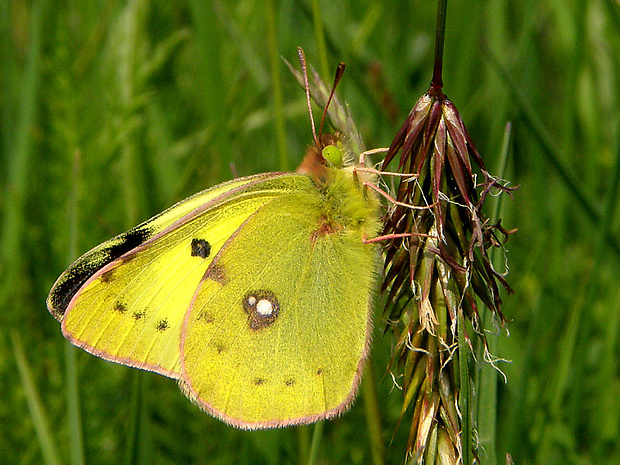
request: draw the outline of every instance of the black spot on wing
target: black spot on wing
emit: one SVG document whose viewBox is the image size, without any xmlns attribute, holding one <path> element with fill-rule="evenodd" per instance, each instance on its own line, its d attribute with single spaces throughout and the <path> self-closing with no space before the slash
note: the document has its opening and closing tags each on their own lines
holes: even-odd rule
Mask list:
<svg viewBox="0 0 620 465">
<path fill-rule="evenodd" d="M 211 245 L 206 240 L 202 239 L 198 239 L 194 238 L 191 243 L 191 256 L 195 257 L 199 257 L 203 259 L 207 258 L 210 254 L 211 250 Z"/>
<path fill-rule="evenodd" d="M 169 328 L 169 325 L 166 319 L 162 319 L 157 323 L 156 327 L 158 331 L 162 332 Z"/>
<path fill-rule="evenodd" d="M 114 310 L 119 313 L 121 314 L 125 314 L 127 311 L 128 310 L 126 305 L 123 303 L 119 301 L 117 301 L 114 306 Z"/>
<path fill-rule="evenodd" d="M 146 315 L 146 311 L 144 310 L 140 310 L 142 311 L 134 311 L 132 315 L 133 317 L 136 321 L 140 320 Z"/>
</svg>

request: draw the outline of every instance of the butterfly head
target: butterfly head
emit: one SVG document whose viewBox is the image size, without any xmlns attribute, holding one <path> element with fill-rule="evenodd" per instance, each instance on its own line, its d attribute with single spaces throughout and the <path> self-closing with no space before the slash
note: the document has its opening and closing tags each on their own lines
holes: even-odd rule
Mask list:
<svg viewBox="0 0 620 465">
<path fill-rule="evenodd" d="M 336 72 L 334 83 L 324 106 L 318 134 L 316 133 L 314 120 L 312 112 L 310 88 L 305 55 L 302 48 L 298 46 L 298 53 L 302 71 L 303 82 L 306 93 L 309 117 L 311 122 L 312 132 L 314 139 L 314 144 L 309 148 L 303 161 L 297 171 L 302 174 L 306 174 L 316 180 L 327 180 L 330 169 L 340 169 L 351 165 L 354 161 L 353 157 L 349 156 L 352 151 L 345 148 L 344 138 L 341 133 L 331 134 L 323 134 L 323 128 L 329 106 L 334 96 L 336 87 L 342 76 L 345 67 L 344 63 L 339 63 Z"/>
<path fill-rule="evenodd" d="M 322 134 L 313 145 L 309 147 L 303 160 L 297 170 L 298 173 L 304 174 L 309 176 L 316 180 L 323 180 L 327 178 L 330 171 L 336 169 L 342 169 L 353 165 L 356 159 L 351 150 L 347 148 L 346 140 L 338 133 L 334 134 Z"/>
</svg>

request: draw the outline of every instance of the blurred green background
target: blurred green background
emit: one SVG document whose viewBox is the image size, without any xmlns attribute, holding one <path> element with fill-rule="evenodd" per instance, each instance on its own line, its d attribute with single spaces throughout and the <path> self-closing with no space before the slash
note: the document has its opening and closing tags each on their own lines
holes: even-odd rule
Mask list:
<svg viewBox="0 0 620 465">
<path fill-rule="evenodd" d="M 68 350 L 58 324 L 45 308 L 46 295 L 57 276 L 80 254 L 190 194 L 232 177 L 296 167 L 312 139 L 303 93 L 278 56 L 296 64 L 296 46 L 303 46 L 309 60 L 329 80 L 338 61 L 348 63 L 338 94 L 347 102 L 369 149 L 388 145 L 410 108 L 427 87 L 431 77 L 436 6 L 434 2 L 368 0 L 336 2 L 284 1 L 227 0 L 171 2 L 160 0 L 105 1 L 0 0 L 0 326 L 0 458 L 7 464 L 80 463 L 80 453 L 71 448 L 82 430 L 86 464 L 146 463 L 177 464 L 303 463 L 314 427 L 247 433 L 226 426 L 195 408 L 168 378 L 108 363 L 78 350 Z M 498 379 L 496 452 L 501 463 L 509 452 L 517 463 L 620 464 L 620 390 L 618 332 L 620 313 L 620 235 L 617 215 L 619 163 L 620 6 L 612 0 L 454 0 L 449 2 L 444 67 L 445 93 L 456 103 L 491 173 L 497 173 L 506 123 L 512 121 L 511 146 L 505 178 L 522 186 L 502 206 L 503 225 L 520 229 L 508 242 L 509 280 L 516 293 L 504 299 L 510 337 L 499 335 L 495 355 L 511 362 L 499 364 L 509 382 Z M 407 426 L 395 431 L 402 396 L 385 373 L 391 342 L 378 309 L 372 359 L 376 371 L 363 381 L 378 391 L 384 463 L 403 463 Z M 363 394 L 348 414 L 326 424 L 318 454 L 323 464 L 371 463 Z M 75 393 L 67 391 L 72 356 L 77 360 L 82 428 L 69 419 Z M 320 58 L 318 37 L 325 37 L 327 60 Z M 482 442 L 490 425 L 480 425 Z M 475 371 L 492 369 L 480 362 Z"/>
</svg>

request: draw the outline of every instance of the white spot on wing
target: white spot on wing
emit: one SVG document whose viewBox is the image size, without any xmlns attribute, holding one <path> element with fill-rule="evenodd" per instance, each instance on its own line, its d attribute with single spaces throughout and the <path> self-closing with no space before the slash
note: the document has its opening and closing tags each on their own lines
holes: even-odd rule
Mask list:
<svg viewBox="0 0 620 465">
<path fill-rule="evenodd" d="M 273 307 L 272 303 L 268 300 L 264 299 L 260 299 L 256 305 L 256 310 L 260 315 L 267 316 L 272 314 L 273 312 Z"/>
</svg>

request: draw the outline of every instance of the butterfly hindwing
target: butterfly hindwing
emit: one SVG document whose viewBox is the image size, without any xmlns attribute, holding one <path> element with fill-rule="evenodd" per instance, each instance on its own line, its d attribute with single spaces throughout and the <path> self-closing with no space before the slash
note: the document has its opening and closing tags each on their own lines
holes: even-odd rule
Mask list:
<svg viewBox="0 0 620 465">
<path fill-rule="evenodd" d="M 183 325 L 181 351 L 183 370 L 181 381 L 189 395 L 204 409 L 233 425 L 244 428 L 259 428 L 303 423 L 332 416 L 343 410 L 354 396 L 368 344 L 370 329 L 369 311 L 377 259 L 376 248 L 363 242 L 366 234 L 376 233 L 373 208 L 354 185 L 350 173 L 343 173 L 342 182 L 348 185 L 340 192 L 339 187 L 317 188 L 309 177 L 299 176 L 295 190 L 264 205 L 243 224 L 227 242 L 213 260 L 199 286 Z"/>
</svg>

